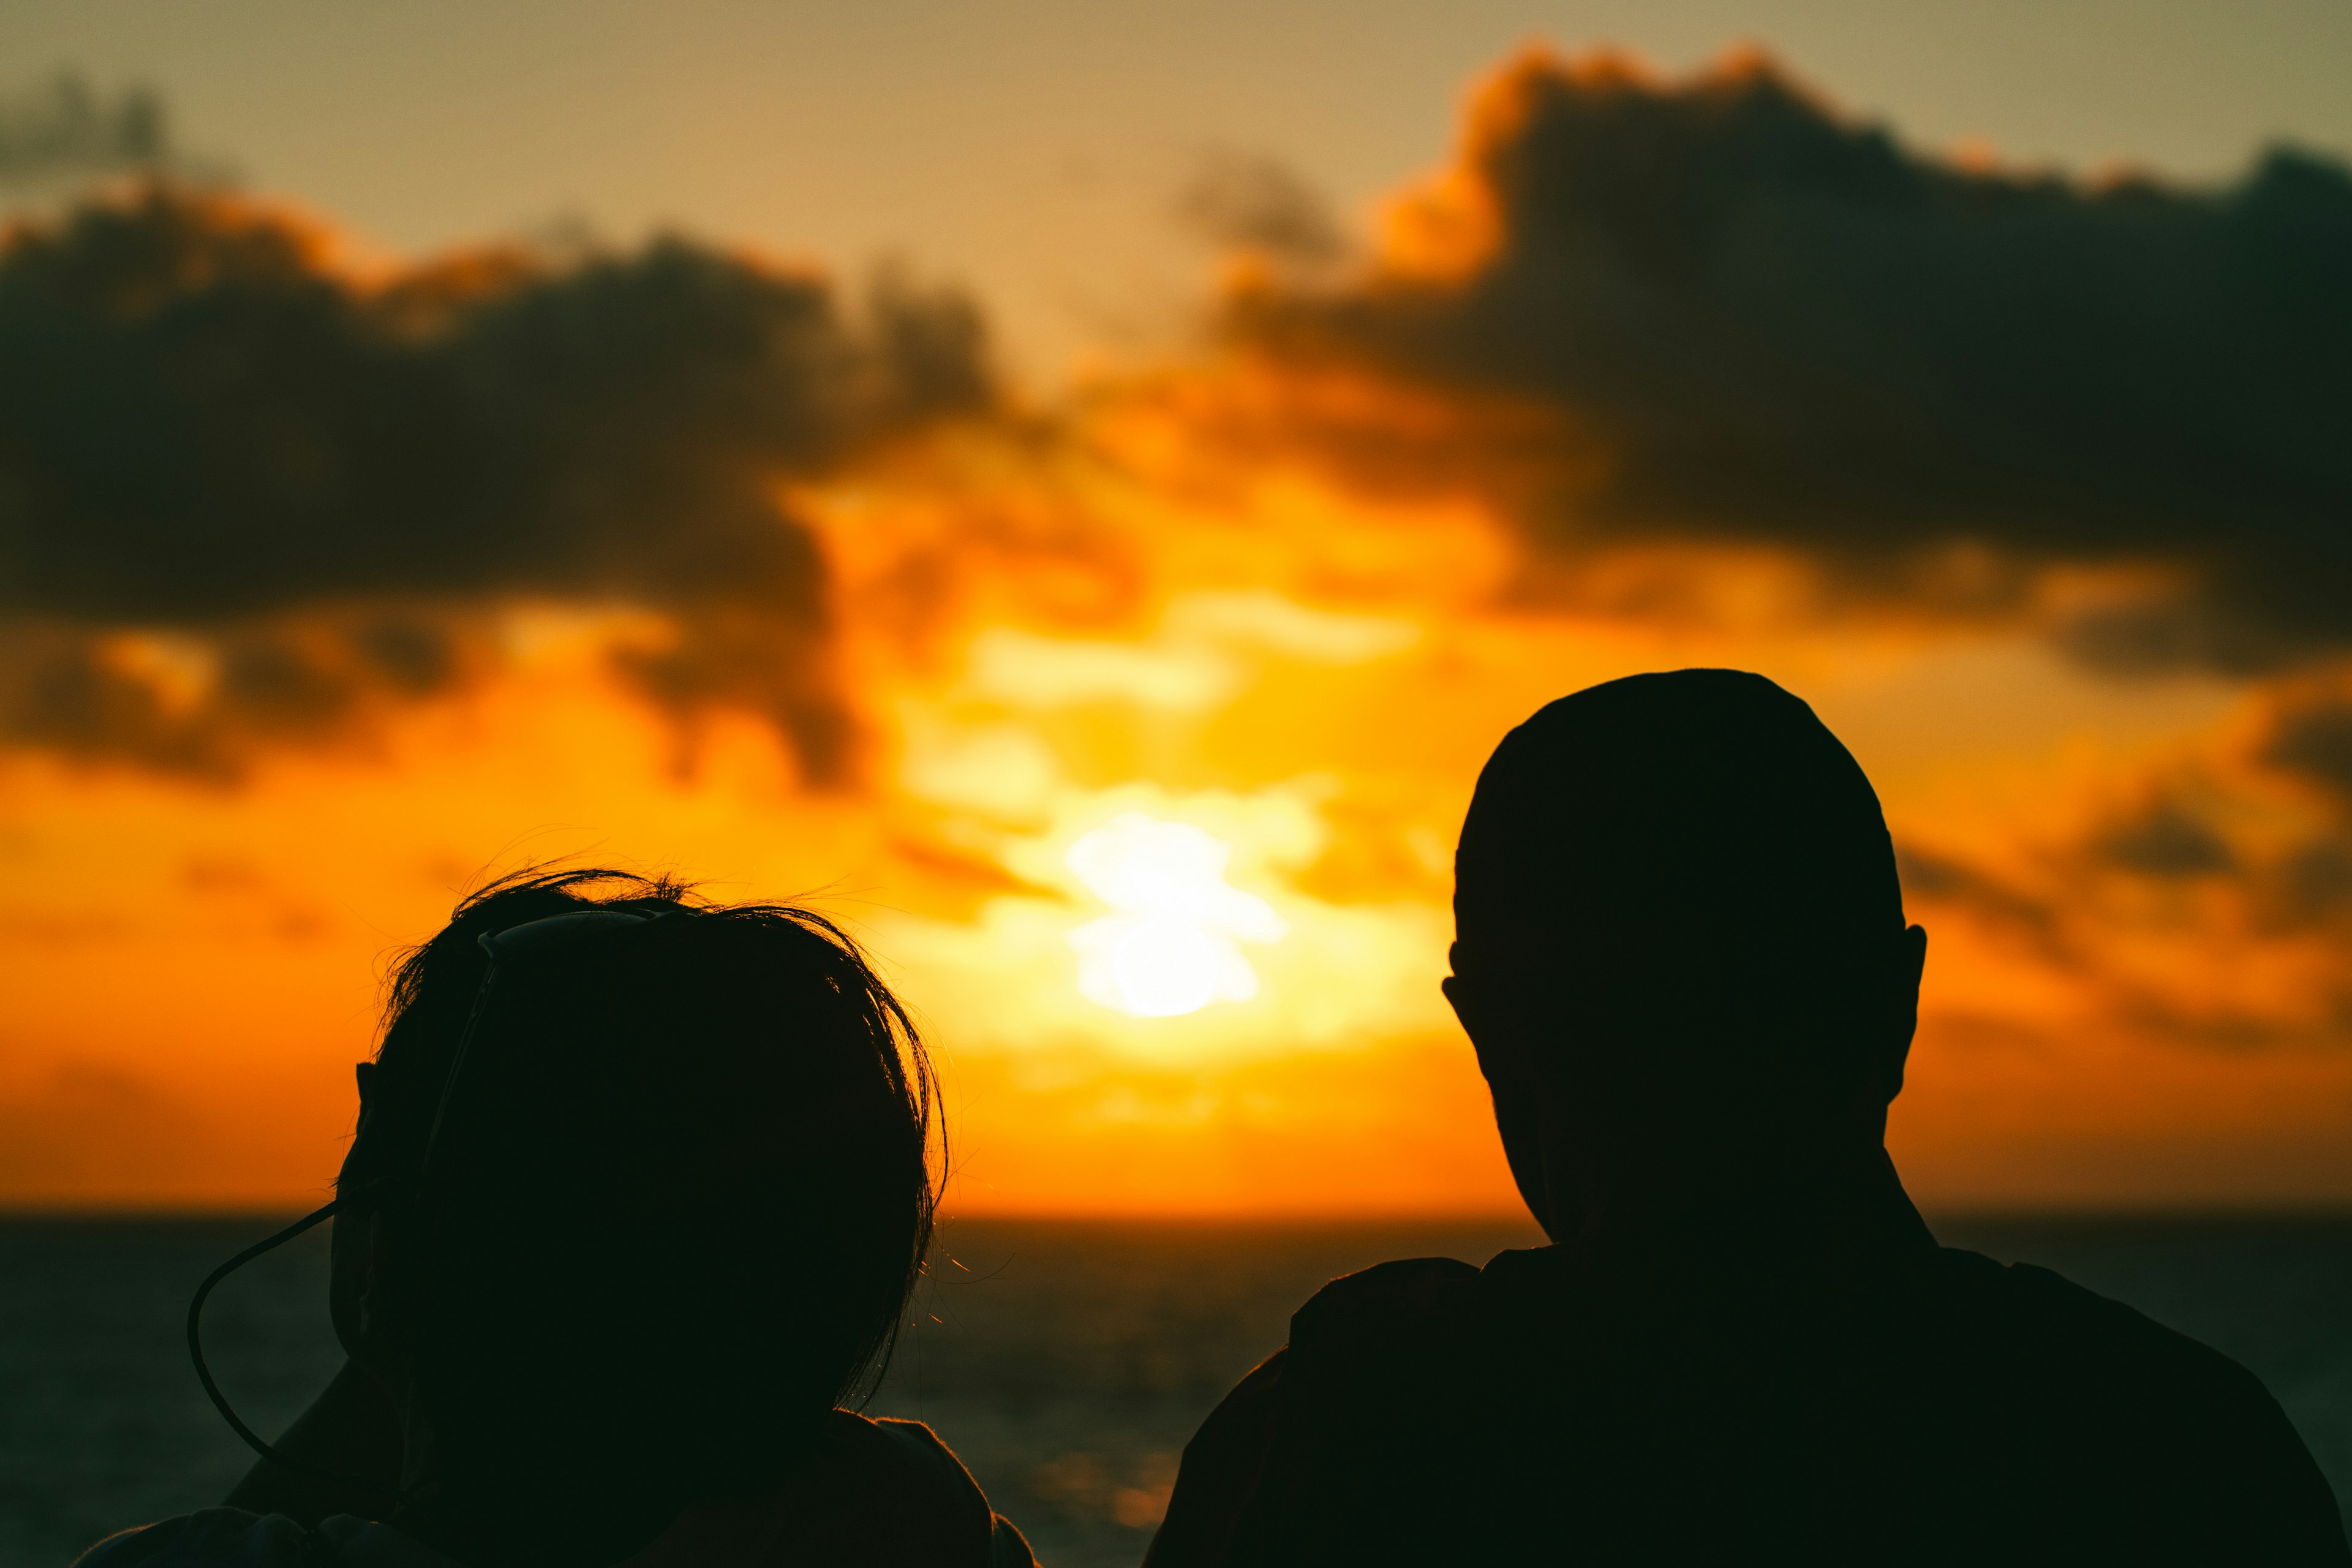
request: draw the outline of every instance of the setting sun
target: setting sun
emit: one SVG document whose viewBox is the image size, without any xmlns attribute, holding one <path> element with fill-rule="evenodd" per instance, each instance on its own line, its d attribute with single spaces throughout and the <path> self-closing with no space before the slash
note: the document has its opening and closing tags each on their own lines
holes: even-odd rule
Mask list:
<svg viewBox="0 0 2352 1568">
<path fill-rule="evenodd" d="M 1088 890 L 1114 911 L 1071 931 L 1067 941 L 1079 956 L 1078 989 L 1088 999 L 1138 1017 L 1161 1017 L 1192 1014 L 1215 1002 L 1245 1002 L 1258 995 L 1259 979 L 1236 941 L 1273 943 L 1286 935 L 1288 925 L 1265 900 L 1230 886 L 1224 877 L 1232 848 L 1195 825 L 1164 821 L 1129 811 L 1076 839 L 1065 862 Z"/>
</svg>

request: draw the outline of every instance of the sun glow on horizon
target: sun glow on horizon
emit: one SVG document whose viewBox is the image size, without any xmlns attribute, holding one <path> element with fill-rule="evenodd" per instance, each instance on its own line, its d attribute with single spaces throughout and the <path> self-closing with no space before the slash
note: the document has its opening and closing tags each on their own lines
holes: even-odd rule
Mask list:
<svg viewBox="0 0 2352 1568">
<path fill-rule="evenodd" d="M 1266 901 L 1226 883 L 1232 847 L 1196 825 L 1161 820 L 1129 811 L 1075 840 L 1066 857 L 1066 867 L 1113 912 L 1072 930 L 1067 940 L 1079 957 L 1078 989 L 1088 1000 L 1139 1018 L 1191 1015 L 1216 1002 L 1246 1002 L 1259 994 L 1259 979 L 1237 942 L 1274 943 L 1287 934 L 1288 925 Z"/>
</svg>

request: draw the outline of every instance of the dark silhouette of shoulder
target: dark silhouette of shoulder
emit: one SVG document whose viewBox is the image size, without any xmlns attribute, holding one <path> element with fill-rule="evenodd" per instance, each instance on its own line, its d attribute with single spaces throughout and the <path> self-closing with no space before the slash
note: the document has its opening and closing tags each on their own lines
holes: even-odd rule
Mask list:
<svg viewBox="0 0 2352 1568">
<path fill-rule="evenodd" d="M 772 1489 L 740 1500 L 698 1503 L 619 1568 L 760 1568 L 766 1564 L 854 1563 L 871 1568 L 1035 1568 L 1020 1532 L 993 1511 L 965 1468 L 926 1425 L 913 1420 L 875 1419 L 835 1409 L 801 1469 Z M 110 1537 L 79 1559 L 81 1568 L 456 1568 L 454 1561 L 392 1528 L 343 1515 L 310 1531 L 285 1516 L 218 1507 Z"/>
<path fill-rule="evenodd" d="M 1655 1272 L 1598 1269 L 1559 1247 L 1503 1254 L 1483 1271 L 1447 1258 L 1391 1263 L 1332 1282 L 1297 1313 L 1290 1343 L 1236 1388 L 1190 1447 L 1152 1567 L 1448 1561 L 1709 1562 L 1748 1559 L 1895 1563 L 2063 1562 L 2346 1563 L 2347 1557 L 2334 1497 L 2280 1408 L 2255 1377 L 2224 1356 L 2044 1269 L 1923 1246 L 1864 1270 L 1792 1261 L 1677 1264 Z"/>
</svg>

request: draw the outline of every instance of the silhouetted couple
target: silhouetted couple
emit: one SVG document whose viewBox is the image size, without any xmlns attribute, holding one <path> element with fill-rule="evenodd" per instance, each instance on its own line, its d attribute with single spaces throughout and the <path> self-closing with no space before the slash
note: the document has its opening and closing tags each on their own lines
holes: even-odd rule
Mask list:
<svg viewBox="0 0 2352 1568">
<path fill-rule="evenodd" d="M 1291 1342 L 1237 1386 L 1189 1446 L 1151 1568 L 1400 1564 L 1865 1563 L 2347 1563 L 2331 1491 L 2274 1401 L 2229 1360 L 2045 1271 L 1938 1247 L 1901 1189 L 1882 1142 L 1914 1030 L 1926 933 L 1906 924 L 1887 829 L 1862 771 L 1803 704 L 1758 676 L 1687 670 L 1612 682 L 1552 704 L 1507 737 L 1482 775 L 1459 847 L 1452 1000 L 1475 1045 L 1518 1189 L 1555 1245 L 1471 1266 L 1440 1258 L 1387 1264 L 1332 1283 L 1294 1318 Z M 802 911 L 699 907 L 673 887 L 580 872 L 508 884 L 476 898 L 403 968 L 339 1194 L 331 1305 L 352 1363 L 278 1446 L 307 1476 L 261 1464 L 224 1507 L 112 1539 L 85 1561 L 98 1568 L 153 1564 L 603 1565 L 1026 1563 L 1029 1552 L 927 1428 L 840 1411 L 899 1321 L 929 1230 L 929 1073 L 906 1017 L 844 938 Z"/>
</svg>

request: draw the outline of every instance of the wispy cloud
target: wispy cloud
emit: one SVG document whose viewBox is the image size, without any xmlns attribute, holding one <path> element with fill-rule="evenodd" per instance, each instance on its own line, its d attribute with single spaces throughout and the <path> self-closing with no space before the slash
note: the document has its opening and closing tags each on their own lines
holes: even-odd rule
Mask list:
<svg viewBox="0 0 2352 1568">
<path fill-rule="evenodd" d="M 95 89 L 80 74 L 62 71 L 46 81 L 0 96 L 0 190 L 46 187 L 131 173 L 162 173 L 177 168 L 186 161 L 174 143 L 164 102 L 152 89 L 134 86 L 110 96 Z"/>
</svg>

